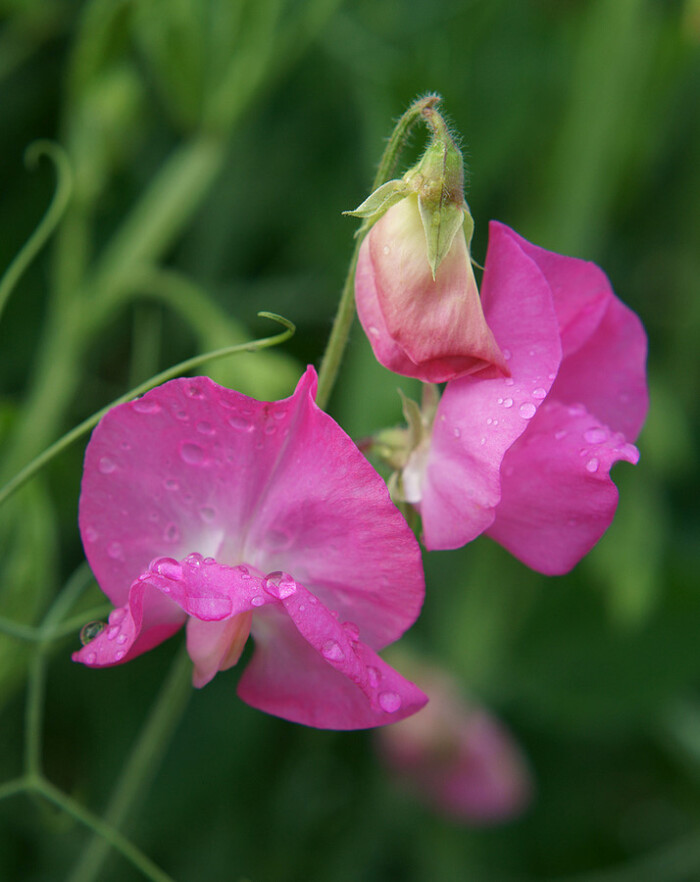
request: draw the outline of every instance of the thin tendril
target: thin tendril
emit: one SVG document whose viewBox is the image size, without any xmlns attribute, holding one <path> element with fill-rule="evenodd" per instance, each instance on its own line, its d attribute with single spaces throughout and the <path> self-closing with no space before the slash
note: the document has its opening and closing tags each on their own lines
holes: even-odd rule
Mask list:
<svg viewBox="0 0 700 882">
<path fill-rule="evenodd" d="M 57 178 L 55 191 L 50 204 L 44 215 L 32 234 L 10 264 L 0 281 L 0 317 L 15 286 L 54 231 L 62 218 L 71 198 L 73 187 L 73 177 L 67 153 L 57 144 L 46 140 L 39 140 L 30 144 L 25 153 L 25 163 L 31 170 L 35 167 L 40 157 L 44 155 L 53 163 Z"/>
<path fill-rule="evenodd" d="M 276 335 L 242 344 L 238 344 L 212 351 L 186 360 L 154 376 L 115 400 L 85 420 L 59 439 L 20 471 L 0 491 L 0 505 L 36 473 L 68 446 L 89 432 L 110 409 L 142 394 L 155 386 L 211 361 L 230 355 L 245 352 L 253 352 L 283 343 L 295 333 L 296 327 L 289 319 L 264 311 L 257 314 L 262 317 L 268 318 L 285 326 L 286 330 Z"/>
</svg>

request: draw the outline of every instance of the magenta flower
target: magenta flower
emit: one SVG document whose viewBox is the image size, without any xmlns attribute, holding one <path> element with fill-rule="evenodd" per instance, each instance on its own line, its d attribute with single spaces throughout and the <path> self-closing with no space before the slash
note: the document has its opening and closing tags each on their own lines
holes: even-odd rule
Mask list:
<svg viewBox="0 0 700 882">
<path fill-rule="evenodd" d="M 498 720 L 485 710 L 464 701 L 455 682 L 443 670 L 423 667 L 415 671 L 416 678 L 430 692 L 430 703 L 411 718 L 378 732 L 379 746 L 383 758 L 396 775 L 441 814 L 470 825 L 485 825 L 504 822 L 521 813 L 531 800 L 533 787 L 527 762 L 512 736 Z"/>
<path fill-rule="evenodd" d="M 420 553 L 411 531 L 390 500 L 384 483 L 340 427 L 315 405 L 316 374 L 309 367 L 290 399 L 261 403 L 203 378 L 175 380 L 109 412 L 95 430 L 86 453 L 79 519 L 86 555 L 101 587 L 115 605 L 107 626 L 72 658 L 94 668 L 127 662 L 171 636 L 186 622 L 188 651 L 194 663 L 193 685 L 200 687 L 237 662 L 250 632 L 256 647 L 238 685 L 238 695 L 251 706 L 293 721 L 322 728 L 349 729 L 382 725 L 407 717 L 425 704 L 426 696 L 382 660 L 375 652 L 398 638 L 416 620 L 425 594 Z"/>
<path fill-rule="evenodd" d="M 420 510 L 427 549 L 460 548 L 484 531 L 532 568 L 551 575 L 567 572 L 590 550 L 611 523 L 619 496 L 608 472 L 618 459 L 636 464 L 639 454 L 633 445 L 649 406 L 645 372 L 646 336 L 638 317 L 616 298 L 604 273 L 594 264 L 548 252 L 527 242 L 506 226 L 492 222 L 482 290 L 485 317 L 509 366 L 510 377 L 464 377 L 448 384 L 437 408 L 431 433 L 409 457 L 402 474 L 406 498 Z"/>
</svg>

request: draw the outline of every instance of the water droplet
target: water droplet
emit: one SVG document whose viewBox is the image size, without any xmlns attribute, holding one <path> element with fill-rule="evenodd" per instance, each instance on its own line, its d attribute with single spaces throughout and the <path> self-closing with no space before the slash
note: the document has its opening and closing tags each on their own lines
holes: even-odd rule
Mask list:
<svg viewBox="0 0 700 882">
<path fill-rule="evenodd" d="M 565 430 L 559 430 L 555 432 L 554 437 L 557 440 L 562 440 L 567 435 L 567 431 Z"/>
<path fill-rule="evenodd" d="M 203 559 L 203 564 L 207 566 L 215 565 L 217 560 L 213 557 L 207 557 Z"/>
<path fill-rule="evenodd" d="M 536 411 L 536 406 L 530 402 L 527 402 L 520 405 L 519 410 L 520 415 L 524 419 L 531 419 L 535 415 Z"/>
<path fill-rule="evenodd" d="M 197 384 L 192 383 L 187 387 L 186 391 L 189 397 L 199 399 L 201 399 L 205 397 L 204 393 L 201 389 Z"/>
<path fill-rule="evenodd" d="M 347 621 L 342 624 L 343 628 L 348 637 L 354 642 L 358 642 L 360 635 L 360 628 L 353 622 Z"/>
<path fill-rule="evenodd" d="M 264 428 L 264 433 L 267 435 L 271 435 L 277 432 L 277 427 L 273 424 L 269 424 Z"/>
<path fill-rule="evenodd" d="M 183 574 L 182 566 L 176 560 L 167 557 L 163 557 L 155 560 L 151 565 L 150 569 L 157 574 L 173 581 L 177 581 L 181 579 Z"/>
<path fill-rule="evenodd" d="M 92 527 L 88 525 L 83 532 L 83 535 L 86 541 L 91 543 L 96 541 L 99 537 L 99 533 Z"/>
<path fill-rule="evenodd" d="M 279 408 L 272 412 L 273 418 L 279 421 L 285 418 L 287 413 L 284 408 Z"/>
<path fill-rule="evenodd" d="M 384 245 L 382 250 L 385 255 L 389 255 L 391 253 L 391 249 L 389 245 Z"/>
<path fill-rule="evenodd" d="M 402 704 L 401 697 L 395 692 L 386 691 L 379 694 L 378 698 L 380 706 L 386 713 L 395 713 L 400 709 Z"/>
<path fill-rule="evenodd" d="M 252 598 L 251 603 L 254 607 L 258 607 L 262 606 L 265 602 L 264 598 L 259 595 Z"/>
<path fill-rule="evenodd" d="M 193 567 L 199 567 L 203 562 L 203 558 L 201 554 L 197 552 L 192 552 L 186 556 L 185 561 L 187 564 Z"/>
<path fill-rule="evenodd" d="M 94 664 L 96 661 L 96 657 L 97 659 L 96 653 L 92 652 L 87 655 L 87 660 L 88 664 Z"/>
<path fill-rule="evenodd" d="M 102 474 L 106 475 L 111 473 L 115 471 L 117 467 L 116 463 L 112 459 L 107 456 L 100 457 L 98 464 L 98 469 Z"/>
<path fill-rule="evenodd" d="M 497 404 L 502 405 L 504 401 L 505 400 L 501 397 L 500 396 L 497 400 Z"/>
<path fill-rule="evenodd" d="M 120 608 L 116 608 L 110 612 L 108 620 L 110 624 L 119 624 L 124 618 L 126 614 L 126 609 L 122 607 Z"/>
<path fill-rule="evenodd" d="M 335 661 L 341 661 L 345 659 L 345 654 L 338 642 L 332 639 L 328 639 L 321 647 L 321 653 L 326 660 Z"/>
<path fill-rule="evenodd" d="M 537 399 L 543 399 L 546 397 L 547 393 L 545 389 L 541 387 L 537 387 L 532 392 L 532 396 Z"/>
<path fill-rule="evenodd" d="M 112 625 L 107 632 L 107 638 L 110 640 L 114 640 L 119 633 L 120 629 L 119 625 Z"/>
<path fill-rule="evenodd" d="M 494 419 L 493 421 L 493 425 L 496 426 L 497 426 L 499 422 L 498 419 Z"/>
<path fill-rule="evenodd" d="M 166 542 L 173 543 L 178 542 L 181 536 L 180 531 L 178 527 L 175 523 L 170 523 L 165 529 L 163 537 Z"/>
<path fill-rule="evenodd" d="M 486 419 L 486 424 L 488 425 L 492 425 L 493 421 L 494 420 L 490 417 Z"/>
<path fill-rule="evenodd" d="M 594 457 L 589 460 L 586 464 L 586 470 L 592 474 L 598 471 L 599 465 L 599 460 Z"/>
<path fill-rule="evenodd" d="M 120 645 L 124 645 L 127 641 L 127 639 L 128 639 L 126 635 L 122 633 L 117 638 L 116 642 Z"/>
<path fill-rule="evenodd" d="M 132 404 L 132 409 L 140 413 L 157 413 L 161 410 L 161 406 L 151 398 L 146 397 L 135 400 Z"/>
<path fill-rule="evenodd" d="M 121 544 L 117 541 L 113 541 L 108 545 L 107 549 L 107 553 L 110 558 L 114 560 L 123 560 L 124 558 L 123 549 Z"/>
<path fill-rule="evenodd" d="M 180 447 L 180 455 L 184 462 L 195 465 L 201 465 L 205 459 L 205 450 L 198 444 L 190 442 L 183 442 Z"/>
<path fill-rule="evenodd" d="M 125 440 L 121 442 L 120 446 L 123 450 L 127 451 L 131 449 L 131 444 Z"/>
<path fill-rule="evenodd" d="M 505 408 L 510 408 L 512 407 L 514 402 L 512 398 L 506 398 L 503 402 L 504 409 Z"/>
<path fill-rule="evenodd" d="M 101 621 L 90 621 L 83 626 L 80 631 L 79 636 L 82 645 L 86 645 L 93 641 L 105 628 L 106 624 Z"/>
<path fill-rule="evenodd" d="M 280 599 L 284 599 L 290 596 L 296 592 L 297 586 L 293 579 L 287 573 L 280 571 L 276 571 L 267 575 L 263 584 L 264 589 L 271 595 Z"/>
<path fill-rule="evenodd" d="M 228 422 L 230 426 L 238 431 L 248 432 L 252 432 L 255 426 L 248 420 L 239 416 L 233 416 L 229 418 Z"/>
<path fill-rule="evenodd" d="M 182 421 L 186 421 L 189 419 L 188 415 L 186 411 L 178 407 L 174 412 L 176 418 Z"/>
<path fill-rule="evenodd" d="M 510 360 L 512 356 L 512 354 L 510 350 L 506 348 L 502 350 L 503 356 L 505 360 Z"/>
<path fill-rule="evenodd" d="M 529 354 L 531 357 L 535 355 L 535 349 L 530 349 L 529 352 Z"/>
<path fill-rule="evenodd" d="M 453 430 L 453 436 L 457 438 L 461 437 L 461 430 L 457 427 L 456 426 Z"/>
<path fill-rule="evenodd" d="M 211 435 L 215 434 L 215 428 L 210 422 L 206 421 L 200 421 L 196 427 L 198 432 L 205 435 Z"/>
<path fill-rule="evenodd" d="M 553 372 L 548 374 L 548 378 L 551 382 L 552 381 L 556 379 L 556 373 Z"/>
<path fill-rule="evenodd" d="M 121 650 L 120 650 L 115 653 L 115 658 L 118 662 L 119 661 L 124 658 L 125 654 L 125 651 Z"/>
<path fill-rule="evenodd" d="M 216 516 L 216 509 L 210 506 L 202 506 L 199 510 L 200 516 L 205 523 L 211 523 L 215 520 Z"/>
<path fill-rule="evenodd" d="M 569 415 L 573 417 L 580 416 L 586 414 L 586 407 L 582 404 L 578 403 L 569 407 L 568 410 Z"/>
<path fill-rule="evenodd" d="M 371 688 L 377 688 L 380 682 L 381 678 L 381 674 L 377 668 L 372 666 L 368 666 L 367 669 L 368 678 Z"/>
<path fill-rule="evenodd" d="M 246 580 L 250 579 L 250 574 L 248 568 L 244 566 L 237 567 L 241 579 Z"/>
<path fill-rule="evenodd" d="M 607 440 L 608 436 L 607 430 L 601 427 L 598 427 L 589 429 L 584 432 L 584 438 L 587 443 L 592 444 L 599 444 Z"/>
<path fill-rule="evenodd" d="M 485 445 L 486 441 L 486 439 L 485 437 L 481 437 L 479 442 L 481 446 Z"/>
<path fill-rule="evenodd" d="M 515 380 L 511 377 L 508 377 L 504 379 L 504 385 L 509 386 L 515 385 L 514 384 Z"/>
<path fill-rule="evenodd" d="M 165 488 L 171 491 L 175 491 L 179 489 L 180 486 L 178 480 L 171 478 L 169 478 L 164 481 Z"/>
</svg>

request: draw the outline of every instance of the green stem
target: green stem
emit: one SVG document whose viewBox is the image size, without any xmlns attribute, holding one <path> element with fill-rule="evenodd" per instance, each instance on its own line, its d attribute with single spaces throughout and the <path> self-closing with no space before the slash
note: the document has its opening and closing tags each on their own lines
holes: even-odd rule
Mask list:
<svg viewBox="0 0 700 882">
<path fill-rule="evenodd" d="M 155 882 L 175 882 L 172 878 L 163 871 L 140 850 L 119 832 L 83 807 L 46 780 L 41 780 L 35 789 L 38 793 L 66 813 L 101 837 L 147 878 Z"/>
<path fill-rule="evenodd" d="M 138 740 L 134 746 L 108 804 L 104 820 L 114 828 L 120 828 L 129 814 L 136 799 L 146 791 L 159 766 L 174 731 L 184 712 L 192 692 L 191 681 L 192 664 L 183 645 L 174 661 L 169 675 L 162 688 Z M 69 882 L 88 882 L 100 878 L 101 870 L 109 850 L 109 843 L 103 838 L 95 836 L 84 851 L 69 878 Z"/>
<path fill-rule="evenodd" d="M 22 777 L 11 780 L 0 785 L 0 801 L 26 791 L 28 789 L 27 778 L 23 776 Z"/>
<path fill-rule="evenodd" d="M 44 645 L 34 646 L 29 667 L 27 686 L 27 701 L 25 713 L 25 754 L 24 761 L 27 778 L 39 778 L 42 772 L 41 748 L 43 720 L 43 704 L 45 695 L 46 673 L 46 658 Z"/>
<path fill-rule="evenodd" d="M 121 396 L 81 423 L 55 442 L 14 476 L 0 491 L 0 505 L 42 468 L 68 446 L 89 432 L 110 409 L 142 394 L 155 386 L 215 359 L 241 352 L 253 352 L 279 344 L 290 338 L 295 333 L 295 327 L 289 320 L 268 312 L 259 312 L 259 316 L 269 318 L 284 325 L 286 330 L 276 335 L 243 344 L 237 344 L 190 358 L 158 374 Z"/>
<path fill-rule="evenodd" d="M 319 407 L 325 409 L 328 403 L 337 376 L 354 318 L 354 280 L 359 251 L 366 230 L 363 225 L 358 232 L 355 248 L 351 260 L 331 332 L 320 366 L 316 402 Z M 393 131 L 382 157 L 371 189 L 371 193 L 392 177 L 399 158 L 400 153 L 413 126 L 422 119 L 430 124 L 433 109 L 441 99 L 436 95 L 429 95 L 415 101 L 406 111 L 399 120 Z"/>
</svg>

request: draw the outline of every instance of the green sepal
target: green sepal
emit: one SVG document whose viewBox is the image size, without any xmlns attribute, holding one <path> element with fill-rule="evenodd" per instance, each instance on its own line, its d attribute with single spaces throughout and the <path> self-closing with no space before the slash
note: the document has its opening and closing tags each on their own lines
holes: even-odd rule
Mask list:
<svg viewBox="0 0 700 882">
<path fill-rule="evenodd" d="M 390 180 L 379 187 L 359 206 L 354 210 L 344 212 L 342 214 L 361 218 L 365 220 L 366 226 L 370 226 L 377 222 L 387 210 L 407 196 L 412 191 L 403 180 Z"/>
<path fill-rule="evenodd" d="M 466 234 L 467 217 L 471 222 L 470 234 L 473 230 L 473 222 L 470 215 L 465 212 L 464 208 L 453 203 L 440 206 L 436 209 L 425 203 L 419 196 L 419 208 L 426 239 L 429 265 L 434 280 L 439 266 L 449 252 L 455 237 L 464 225 Z"/>
</svg>

